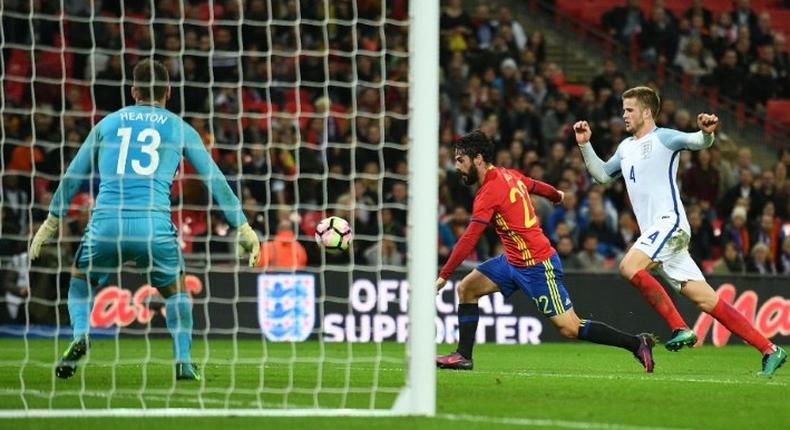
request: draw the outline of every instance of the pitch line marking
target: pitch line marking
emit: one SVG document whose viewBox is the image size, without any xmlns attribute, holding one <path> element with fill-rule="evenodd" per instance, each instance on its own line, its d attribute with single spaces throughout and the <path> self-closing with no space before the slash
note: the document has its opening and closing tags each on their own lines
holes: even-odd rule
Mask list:
<svg viewBox="0 0 790 430">
<path fill-rule="evenodd" d="M 437 414 L 435 418 L 443 420 L 473 422 L 479 422 L 493 424 L 532 427 L 536 426 L 541 427 L 568 428 L 572 429 L 613 430 L 690 430 L 686 428 L 668 427 L 662 427 L 640 426 L 610 423 L 579 421 L 562 420 L 535 418 L 505 418 L 475 415 L 455 414 Z"/>
</svg>

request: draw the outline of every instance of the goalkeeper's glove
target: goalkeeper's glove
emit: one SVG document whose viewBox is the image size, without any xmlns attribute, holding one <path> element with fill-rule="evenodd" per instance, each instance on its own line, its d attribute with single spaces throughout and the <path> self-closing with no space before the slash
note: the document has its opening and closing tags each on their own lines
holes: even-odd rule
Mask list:
<svg viewBox="0 0 790 430">
<path fill-rule="evenodd" d="M 249 266 L 254 268 L 259 258 L 260 250 L 260 243 L 257 235 L 249 225 L 248 223 L 245 223 L 238 228 L 238 252 L 241 257 L 245 252 L 249 254 Z"/>
<path fill-rule="evenodd" d="M 31 242 L 29 254 L 31 260 L 35 260 L 39 256 L 42 245 L 49 239 L 53 237 L 57 233 L 59 225 L 59 218 L 49 214 L 46 220 L 42 224 L 37 231 Z"/>
</svg>

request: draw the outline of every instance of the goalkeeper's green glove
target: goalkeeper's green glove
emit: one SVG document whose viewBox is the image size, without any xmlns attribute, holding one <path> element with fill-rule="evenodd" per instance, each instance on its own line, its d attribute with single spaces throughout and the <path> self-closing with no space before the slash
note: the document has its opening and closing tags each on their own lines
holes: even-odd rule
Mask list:
<svg viewBox="0 0 790 430">
<path fill-rule="evenodd" d="M 249 266 L 254 268 L 259 258 L 260 250 L 260 243 L 257 235 L 249 225 L 247 222 L 238 227 L 238 250 L 239 256 L 243 256 L 244 252 L 249 253 Z"/>
<path fill-rule="evenodd" d="M 59 225 L 59 218 L 56 217 L 50 214 L 37 231 L 31 242 L 29 253 L 30 259 L 34 260 L 39 256 L 42 245 L 49 239 L 53 237 L 57 233 Z"/>
</svg>

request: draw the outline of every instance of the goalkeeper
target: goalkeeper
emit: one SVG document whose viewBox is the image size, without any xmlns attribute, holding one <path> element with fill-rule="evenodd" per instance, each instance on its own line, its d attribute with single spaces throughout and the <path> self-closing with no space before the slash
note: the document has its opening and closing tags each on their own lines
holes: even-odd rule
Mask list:
<svg viewBox="0 0 790 430">
<path fill-rule="evenodd" d="M 170 192 L 172 181 L 183 156 L 194 166 L 230 225 L 238 230 L 239 251 L 248 251 L 250 267 L 256 263 L 260 249 L 258 238 L 246 221 L 238 198 L 234 195 L 223 174 L 208 154 L 198 133 L 182 119 L 164 108 L 171 94 L 168 72 L 162 64 L 153 60 L 143 60 L 134 67 L 132 95 L 136 103 L 104 117 L 91 131 L 64 175 L 51 201 L 48 217 L 36 233 L 31 243 L 30 256 L 33 261 L 37 258 L 44 242 L 54 236 L 72 198 L 84 180 L 100 177 L 99 191 L 90 221 L 76 253 L 68 294 L 68 307 L 73 333 L 73 340 L 56 365 L 55 372 L 58 377 L 66 379 L 75 375 L 77 362 L 84 356 L 88 348 L 89 316 L 92 306 L 93 287 L 106 286 L 110 273 L 116 273 L 124 262 L 133 261 L 139 268 L 147 268 L 150 284 L 157 288 L 166 301 L 166 324 L 174 342 L 176 378 L 182 380 L 200 380 L 199 372 L 191 361 L 192 312 L 190 299 L 183 290 L 183 259 L 177 240 L 175 228 L 171 221 Z"/>
</svg>

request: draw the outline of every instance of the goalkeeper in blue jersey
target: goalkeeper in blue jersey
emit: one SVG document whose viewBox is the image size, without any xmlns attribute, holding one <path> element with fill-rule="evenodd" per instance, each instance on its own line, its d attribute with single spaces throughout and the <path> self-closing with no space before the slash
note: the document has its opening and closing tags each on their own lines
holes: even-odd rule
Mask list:
<svg viewBox="0 0 790 430">
<path fill-rule="evenodd" d="M 190 299 L 183 290 L 183 259 L 171 219 L 170 192 L 172 181 L 183 156 L 194 166 L 230 225 L 238 230 L 239 251 L 249 253 L 249 265 L 253 267 L 260 251 L 259 240 L 244 218 L 239 200 L 232 191 L 223 174 L 210 157 L 198 133 L 182 119 L 164 108 L 171 93 L 168 72 L 160 62 L 145 59 L 134 67 L 132 95 L 136 103 L 104 117 L 91 131 L 68 168 L 51 201 L 48 217 L 36 233 L 31 243 L 30 256 L 34 260 L 38 257 L 43 243 L 55 235 L 73 197 L 83 182 L 98 175 L 100 179 L 99 192 L 91 218 L 76 254 L 68 294 L 68 307 L 74 339 L 55 367 L 57 377 L 67 379 L 75 374 L 77 362 L 85 355 L 88 347 L 89 317 L 92 305 L 92 288 L 106 285 L 110 274 L 116 273 L 124 262 L 133 261 L 137 267 L 147 269 L 150 282 L 165 297 L 167 328 L 173 338 L 177 380 L 200 380 L 200 375 L 191 361 L 192 313 Z"/>
</svg>

